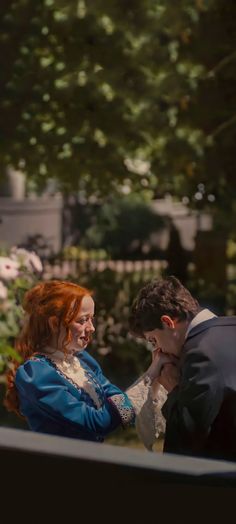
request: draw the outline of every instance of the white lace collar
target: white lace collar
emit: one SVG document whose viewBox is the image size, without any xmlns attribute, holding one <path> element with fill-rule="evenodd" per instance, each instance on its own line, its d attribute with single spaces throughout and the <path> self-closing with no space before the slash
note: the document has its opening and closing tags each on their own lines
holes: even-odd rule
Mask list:
<svg viewBox="0 0 236 524">
<path fill-rule="evenodd" d="M 93 384 L 86 374 L 85 370 L 82 366 L 77 356 L 73 353 L 65 354 L 59 350 L 54 350 L 48 347 L 44 349 L 45 355 L 49 357 L 63 375 L 70 380 L 80 388 L 84 389 L 92 399 L 97 407 L 97 408 L 101 408 L 101 401 L 100 401 Z"/>
</svg>

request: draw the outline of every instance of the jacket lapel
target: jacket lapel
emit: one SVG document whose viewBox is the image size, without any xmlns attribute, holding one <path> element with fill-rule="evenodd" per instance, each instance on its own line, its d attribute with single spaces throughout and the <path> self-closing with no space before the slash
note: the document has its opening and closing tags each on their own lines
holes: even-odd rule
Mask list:
<svg viewBox="0 0 236 524">
<path fill-rule="evenodd" d="M 222 326 L 222 327 L 229 326 L 235 326 L 236 328 L 236 316 L 232 316 L 230 317 L 214 317 L 201 323 L 196 326 L 189 332 L 187 337 L 185 343 L 191 338 L 210 328 Z"/>
</svg>

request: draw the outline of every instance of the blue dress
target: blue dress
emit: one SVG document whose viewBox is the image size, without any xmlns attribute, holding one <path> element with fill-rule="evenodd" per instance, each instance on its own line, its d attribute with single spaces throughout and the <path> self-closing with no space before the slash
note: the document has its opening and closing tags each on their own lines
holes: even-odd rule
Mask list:
<svg viewBox="0 0 236 524">
<path fill-rule="evenodd" d="M 123 426 L 133 425 L 135 421 L 135 415 L 133 407 L 127 395 L 107 380 L 95 359 L 85 351 L 75 353 L 88 379 L 95 390 L 100 402 L 99 409 L 90 395 L 82 388 L 78 386 L 63 373 L 51 359 L 44 355 L 39 354 L 24 362 L 17 370 L 15 383 L 18 391 L 21 413 L 26 419 L 31 430 L 38 432 L 93 441 L 102 442 L 107 435 L 118 427 Z"/>
</svg>

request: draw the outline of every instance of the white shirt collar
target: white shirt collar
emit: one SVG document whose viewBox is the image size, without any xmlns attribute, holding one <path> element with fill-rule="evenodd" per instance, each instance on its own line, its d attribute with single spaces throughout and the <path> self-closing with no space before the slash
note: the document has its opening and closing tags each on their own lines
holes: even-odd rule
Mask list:
<svg viewBox="0 0 236 524">
<path fill-rule="evenodd" d="M 212 312 L 208 309 L 206 308 L 202 310 L 192 319 L 192 320 L 188 326 L 185 337 L 186 338 L 191 330 L 196 326 L 201 323 L 206 321 L 212 318 L 217 316 Z"/>
</svg>

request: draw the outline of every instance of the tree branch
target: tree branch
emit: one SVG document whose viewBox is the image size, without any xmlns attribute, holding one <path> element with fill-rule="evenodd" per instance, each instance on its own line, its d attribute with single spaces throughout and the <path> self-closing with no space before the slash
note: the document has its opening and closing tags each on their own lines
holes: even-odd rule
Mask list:
<svg viewBox="0 0 236 524">
<path fill-rule="evenodd" d="M 211 135 L 211 136 L 213 139 L 217 138 L 219 134 L 220 134 L 224 131 L 230 127 L 235 123 L 236 123 L 236 115 L 235 115 L 228 120 L 219 125 Z"/>
<path fill-rule="evenodd" d="M 233 61 L 236 60 L 236 51 L 234 51 L 234 52 L 224 58 L 211 70 L 209 72 L 207 75 L 208 78 L 212 78 L 216 76 L 224 67 Z"/>
</svg>

